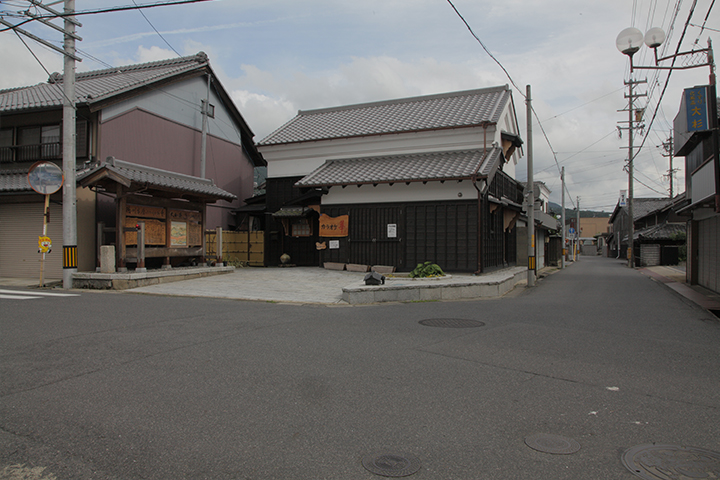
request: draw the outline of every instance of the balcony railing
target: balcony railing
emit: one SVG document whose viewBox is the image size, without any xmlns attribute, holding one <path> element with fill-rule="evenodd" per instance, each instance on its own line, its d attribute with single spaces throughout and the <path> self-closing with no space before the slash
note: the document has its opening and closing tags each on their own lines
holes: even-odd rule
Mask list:
<svg viewBox="0 0 720 480">
<path fill-rule="evenodd" d="M 32 162 L 42 160 L 62 159 L 62 142 L 56 142 L 46 143 L 31 145 L 26 145 L 8 146 L 0 147 L 0 163 L 4 164 L 26 162 Z"/>
<path fill-rule="evenodd" d="M 502 171 L 497 171 L 490 186 L 489 193 L 499 199 L 504 197 L 517 204 L 523 204 L 523 186 Z"/>
</svg>

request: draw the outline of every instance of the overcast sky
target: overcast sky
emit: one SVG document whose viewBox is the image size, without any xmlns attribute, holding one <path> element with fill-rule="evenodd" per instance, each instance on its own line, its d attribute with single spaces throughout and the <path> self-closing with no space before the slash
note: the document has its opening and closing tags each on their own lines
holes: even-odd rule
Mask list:
<svg viewBox="0 0 720 480">
<path fill-rule="evenodd" d="M 447 0 L 218 0 L 200 3 L 147 9 L 128 11 L 80 16 L 80 72 L 206 52 L 216 73 L 255 133 L 258 142 L 301 110 L 509 84 L 511 80 L 473 37 Z M 560 166 L 566 166 L 566 207 L 580 197 L 581 208 L 612 211 L 622 190 L 627 188 L 627 131 L 619 139 L 617 123 L 627 119 L 626 82 L 630 78 L 627 57 L 618 52 L 614 43 L 620 30 L 633 25 L 643 31 L 658 25 L 670 33 L 664 47 L 673 54 L 682 36 L 682 51 L 706 47 L 708 38 L 719 39 L 720 13 L 710 10 L 713 0 L 507 0 L 500 2 L 452 0 L 481 41 L 507 71 L 519 89 L 512 92 L 523 139 L 527 138 L 525 88 L 531 84 L 534 107 L 550 144 L 535 119 L 533 125 L 535 180 L 544 181 L 552 191 L 551 200 L 560 203 Z M 647 108 L 646 125 L 658 111 L 641 153 L 635 158 L 635 197 L 656 197 L 668 195 L 668 160 L 658 146 L 669 138 L 683 88 L 708 83 L 709 68 L 674 71 L 657 110 L 668 73 L 649 70 L 636 71 L 635 78 L 649 81 L 637 90 L 651 94 L 636 105 Z M 0 89 L 45 82 L 49 72 L 62 71 L 62 56 L 30 40 L 25 40 L 39 62 L 11 30 L 0 33 Z M 154 2 L 147 0 L 76 0 L 76 11 Z M 33 21 L 23 27 L 61 47 L 61 33 Z M 27 0 L 2 0 L 0 10 L 5 20 L 16 24 L 19 20 L 6 14 L 28 9 Z M 675 193 L 684 190 L 684 159 L 676 159 Z M 645 47 L 635 55 L 635 65 L 651 65 L 652 52 Z M 517 179 L 526 180 L 526 157 L 518 166 Z M 642 142 L 646 132 L 637 133 L 636 146 Z"/>
</svg>

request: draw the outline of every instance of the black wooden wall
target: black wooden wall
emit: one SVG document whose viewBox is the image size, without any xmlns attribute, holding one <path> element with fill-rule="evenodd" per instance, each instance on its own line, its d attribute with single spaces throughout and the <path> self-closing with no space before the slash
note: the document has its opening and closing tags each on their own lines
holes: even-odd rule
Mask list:
<svg viewBox="0 0 720 480">
<path fill-rule="evenodd" d="M 319 266 L 319 255 L 315 245 L 318 240 L 318 224 L 317 215 L 310 218 L 313 234 L 309 237 L 291 237 L 285 235 L 281 221 L 272 217 L 272 213 L 277 212 L 282 207 L 292 203 L 293 199 L 300 197 L 303 192 L 293 184 L 303 177 L 274 178 L 267 180 L 266 195 L 267 202 L 265 246 L 265 266 L 275 266 L 280 264 L 280 256 L 284 253 L 290 255 L 292 264 L 303 266 Z"/>
<path fill-rule="evenodd" d="M 400 271 L 410 271 L 419 263 L 431 261 L 450 271 L 476 271 L 478 266 L 477 259 L 477 200 L 458 202 L 412 203 L 323 206 L 322 212 L 330 216 L 349 215 L 349 237 L 336 239 L 322 238 L 329 246 L 329 240 L 338 240 L 340 249 L 327 249 L 322 252 L 322 261 L 371 265 L 393 265 Z M 388 237 L 388 224 L 397 225 L 397 238 Z"/>
</svg>

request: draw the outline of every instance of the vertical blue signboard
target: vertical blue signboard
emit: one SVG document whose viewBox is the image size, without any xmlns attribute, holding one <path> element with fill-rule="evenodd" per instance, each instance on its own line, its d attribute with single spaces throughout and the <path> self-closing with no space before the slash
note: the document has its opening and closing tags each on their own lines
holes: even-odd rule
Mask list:
<svg viewBox="0 0 720 480">
<path fill-rule="evenodd" d="M 687 125 L 689 132 L 709 130 L 708 105 L 706 91 L 706 87 L 695 87 L 686 89 L 684 91 L 686 105 Z"/>
</svg>

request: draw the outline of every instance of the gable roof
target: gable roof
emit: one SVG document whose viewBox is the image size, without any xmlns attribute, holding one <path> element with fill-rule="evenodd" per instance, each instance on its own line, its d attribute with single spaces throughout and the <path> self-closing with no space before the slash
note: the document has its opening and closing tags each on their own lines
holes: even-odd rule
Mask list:
<svg viewBox="0 0 720 480">
<path fill-rule="evenodd" d="M 475 126 L 497 123 L 504 108 L 512 100 L 511 91 L 508 85 L 496 87 L 416 97 L 305 111 L 299 111 L 297 116 L 261 141 L 259 146 L 302 142 L 338 138 L 343 138 L 394 133 L 423 131 L 439 129 Z"/>
<path fill-rule="evenodd" d="M 98 103 L 118 95 L 190 72 L 200 72 L 209 67 L 209 60 L 206 54 L 201 52 L 196 55 L 172 59 L 85 72 L 77 72 L 76 77 L 76 103 L 88 105 Z M 31 86 L 0 90 L 0 112 L 8 113 L 14 111 L 56 107 L 61 107 L 63 103 L 63 75 L 53 72 L 47 82 Z"/>
<path fill-rule="evenodd" d="M 152 62 L 77 73 L 75 87 L 76 105 L 96 111 L 108 104 L 150 89 L 157 89 L 169 83 L 191 77 L 209 74 L 213 79 L 212 85 L 216 93 L 222 100 L 224 106 L 239 126 L 243 145 L 248 155 L 255 166 L 267 165 L 255 146 L 253 140 L 254 134 L 211 69 L 208 56 L 202 51 L 195 55 Z M 0 114 L 16 113 L 61 108 L 63 104 L 63 75 L 53 72 L 47 82 L 31 86 L 0 90 Z"/>
<path fill-rule="evenodd" d="M 422 153 L 333 160 L 329 160 L 295 184 L 304 187 L 311 187 L 341 185 L 351 185 L 431 181 L 462 180 L 475 178 L 491 178 L 502 160 L 502 149 L 495 147 L 487 150 L 478 149 L 459 151 Z"/>
<path fill-rule="evenodd" d="M 664 198 L 633 198 L 633 220 L 637 221 L 638 220 L 653 213 L 661 211 L 674 202 L 674 199 Z M 628 212 L 630 207 L 626 206 L 620 207 L 618 202 L 609 220 L 609 223 L 613 223 L 620 211 Z"/>
<path fill-rule="evenodd" d="M 134 184 L 160 191 L 183 193 L 205 200 L 236 200 L 236 196 L 216 186 L 212 180 L 177 173 L 115 159 L 114 157 L 109 157 L 106 161 L 77 176 L 78 184 L 86 187 L 98 184 L 105 184 L 108 180 L 117 183 L 121 183 L 130 188 Z"/>
</svg>

